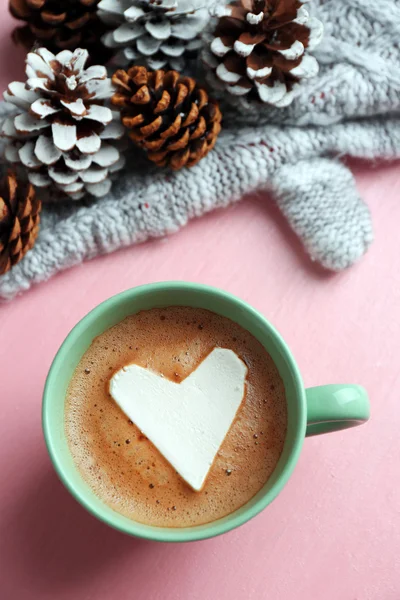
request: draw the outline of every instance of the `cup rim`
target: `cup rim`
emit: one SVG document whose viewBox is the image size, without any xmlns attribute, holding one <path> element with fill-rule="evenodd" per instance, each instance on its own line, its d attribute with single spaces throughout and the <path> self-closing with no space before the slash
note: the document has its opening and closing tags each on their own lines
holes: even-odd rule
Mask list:
<svg viewBox="0 0 400 600">
<path fill-rule="evenodd" d="M 181 281 L 167 281 L 136 286 L 110 297 L 96 306 L 79 321 L 66 336 L 53 360 L 46 378 L 42 403 L 42 427 L 47 450 L 58 477 L 74 498 L 91 514 L 111 527 L 129 535 L 149 540 L 167 542 L 180 542 L 195 541 L 217 536 L 239 527 L 257 515 L 277 497 L 291 476 L 299 457 L 305 437 L 306 425 L 306 408 L 305 391 L 299 368 L 288 346 L 278 331 L 264 316 L 248 303 L 236 296 L 219 288 L 203 284 Z M 56 384 L 56 375 L 63 362 L 66 355 L 82 332 L 99 319 L 105 311 L 122 302 L 141 293 L 156 293 L 160 291 L 178 291 L 182 289 L 209 293 L 246 311 L 266 329 L 283 352 L 291 371 L 299 404 L 299 420 L 292 445 L 292 449 L 279 478 L 253 505 L 244 510 L 246 504 L 235 512 L 221 519 L 202 525 L 185 528 L 165 528 L 142 524 L 133 520 L 128 520 L 129 526 L 115 522 L 99 507 L 94 506 L 87 494 L 72 483 L 65 471 L 50 418 L 48 408 L 51 401 L 52 389 Z"/>
</svg>

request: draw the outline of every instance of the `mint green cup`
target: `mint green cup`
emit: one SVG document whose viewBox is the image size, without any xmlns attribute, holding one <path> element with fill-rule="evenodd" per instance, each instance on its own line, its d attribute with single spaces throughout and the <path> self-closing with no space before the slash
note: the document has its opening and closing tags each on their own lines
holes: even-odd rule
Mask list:
<svg viewBox="0 0 400 600">
<path fill-rule="evenodd" d="M 299 369 L 291 352 L 281 336 L 261 314 L 245 302 L 224 291 L 200 284 L 181 282 L 167 282 L 146 285 L 128 290 L 100 304 L 78 323 L 65 339 L 52 364 L 46 382 L 43 399 L 43 429 L 48 452 L 58 475 L 72 495 L 91 513 L 109 525 L 125 533 L 146 539 L 167 542 L 184 542 L 204 539 L 222 534 L 243 524 L 268 506 L 281 491 L 291 475 L 298 459 L 305 437 L 352 427 L 368 420 L 370 411 L 368 398 L 365 390 L 359 385 L 329 385 L 305 389 Z M 164 528 L 148 526 L 129 519 L 111 509 L 96 496 L 81 476 L 74 463 L 67 443 L 64 421 L 65 397 L 69 382 L 77 365 L 94 338 L 126 317 L 141 310 L 176 305 L 204 308 L 231 319 L 253 334 L 263 345 L 272 357 L 284 382 L 286 394 L 288 417 L 287 433 L 283 452 L 275 470 L 262 489 L 245 505 L 230 515 L 208 524 L 187 528 Z"/>
</svg>

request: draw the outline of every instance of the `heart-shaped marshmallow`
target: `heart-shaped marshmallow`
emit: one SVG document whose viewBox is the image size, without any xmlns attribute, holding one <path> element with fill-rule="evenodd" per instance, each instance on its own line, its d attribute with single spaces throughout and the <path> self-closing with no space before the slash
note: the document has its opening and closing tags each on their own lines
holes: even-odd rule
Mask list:
<svg viewBox="0 0 400 600">
<path fill-rule="evenodd" d="M 173 382 L 145 368 L 132 364 L 122 368 L 110 379 L 110 394 L 123 411 L 151 441 L 188 484 L 196 491 L 200 491 L 216 455 L 232 423 L 244 397 L 247 368 L 243 361 L 230 349 L 215 348 L 189 376 L 180 383 Z"/>
</svg>

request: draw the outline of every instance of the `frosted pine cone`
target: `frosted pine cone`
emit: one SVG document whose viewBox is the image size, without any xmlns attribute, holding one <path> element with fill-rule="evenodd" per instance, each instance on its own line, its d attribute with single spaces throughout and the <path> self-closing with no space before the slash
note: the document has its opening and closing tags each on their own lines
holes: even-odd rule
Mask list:
<svg viewBox="0 0 400 600">
<path fill-rule="evenodd" d="M 211 69 L 216 79 L 227 91 L 236 96 L 246 96 L 250 99 L 258 98 L 265 103 L 280 107 L 289 106 L 295 95 L 296 89 L 301 80 L 313 77 L 318 73 L 318 63 L 310 53 L 321 41 L 323 30 L 322 22 L 311 16 L 303 4 L 309 0 L 239 0 L 232 4 L 214 9 L 214 15 L 219 18 L 208 53 L 204 55 L 205 61 Z"/>
<path fill-rule="evenodd" d="M 182 71 L 185 65 L 185 60 L 197 54 L 201 46 L 201 41 L 199 35 L 208 21 L 208 12 L 203 8 L 197 8 L 199 0 L 101 0 L 98 6 L 100 18 L 106 22 L 108 26 L 116 28 L 104 35 L 103 41 L 106 46 L 112 48 L 121 48 L 122 51 L 116 61 L 123 65 L 140 64 L 155 70 L 166 67 Z"/>
<path fill-rule="evenodd" d="M 73 199 L 80 199 L 87 192 L 96 196 L 104 196 L 111 188 L 110 173 L 122 167 L 123 160 L 113 141 L 123 136 L 123 128 L 118 119 L 118 115 L 103 104 L 112 96 L 114 89 L 104 66 L 93 66 L 83 69 L 89 53 L 79 48 L 72 53 L 66 50 L 54 55 L 43 47 L 27 55 L 27 83 L 12 82 L 4 94 L 4 99 L 18 107 L 18 114 L 10 117 L 3 124 L 2 135 L 9 138 L 10 142 L 5 148 L 5 158 L 12 163 L 22 163 L 27 170 L 29 181 L 37 187 L 55 187 Z"/>
</svg>

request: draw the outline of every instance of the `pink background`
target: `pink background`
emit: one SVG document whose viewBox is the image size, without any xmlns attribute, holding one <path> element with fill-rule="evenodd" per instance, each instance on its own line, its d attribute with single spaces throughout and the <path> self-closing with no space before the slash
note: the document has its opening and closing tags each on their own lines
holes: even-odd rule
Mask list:
<svg viewBox="0 0 400 600">
<path fill-rule="evenodd" d="M 239 600 L 400 600 L 400 450 L 399 417 L 400 272 L 398 268 L 400 207 L 399 201 L 400 177 L 398 165 L 376 167 L 353 164 L 359 189 L 372 210 L 376 236 L 372 249 L 359 265 L 340 275 L 327 274 L 312 264 L 268 197 L 249 198 L 233 208 L 202 218 L 168 240 L 153 242 L 98 259 L 60 275 L 0 308 L 0 481 L 0 596 L 2 600 L 107 600 L 111 599 L 162 600 L 232 599 Z M 42 438 L 40 419 L 41 397 L 45 376 L 55 352 L 72 326 L 94 306 L 113 294 L 138 284 L 167 279 L 186 279 L 220 286 L 244 298 L 265 314 L 283 334 L 297 358 L 307 385 L 335 382 L 360 382 L 370 391 L 373 418 L 365 427 L 307 440 L 294 475 L 278 499 L 261 515 L 241 528 L 214 540 L 182 545 L 167 545 L 135 540 L 110 529 L 87 514 L 67 493 L 53 472 Z M 1 88 L 22 73 L 22 54 L 9 43 L 11 19 L 6 16 L 5 4 L 0 26 Z"/>
</svg>

